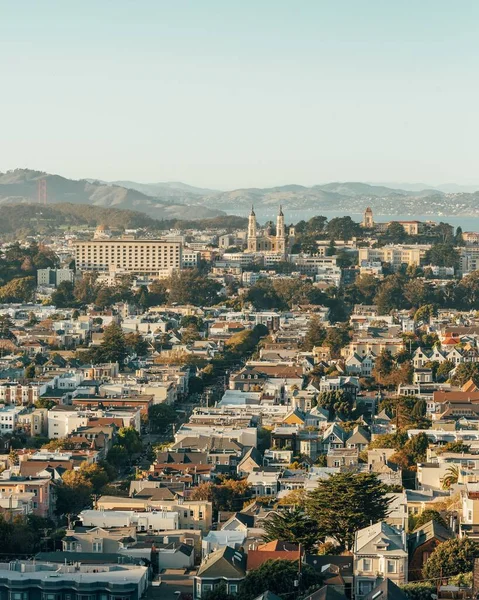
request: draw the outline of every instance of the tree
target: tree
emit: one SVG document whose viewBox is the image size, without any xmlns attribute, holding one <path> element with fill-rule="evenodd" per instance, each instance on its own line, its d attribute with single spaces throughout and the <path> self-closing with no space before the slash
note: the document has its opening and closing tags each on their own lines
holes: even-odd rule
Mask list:
<svg viewBox="0 0 479 600">
<path fill-rule="evenodd" d="M 327 330 L 326 335 L 324 339 L 324 345 L 329 346 L 333 357 L 338 357 L 341 349 L 349 343 L 350 339 L 349 330 L 345 327 L 329 327 Z"/>
<path fill-rule="evenodd" d="M 233 511 L 241 509 L 245 501 L 251 497 L 251 490 L 249 484 L 244 480 L 238 480 L 228 479 L 219 484 L 215 484 L 208 482 L 202 483 L 195 487 L 191 496 L 192 500 L 197 500 L 212 501 L 214 512 L 223 511 Z"/>
<path fill-rule="evenodd" d="M 351 549 L 354 537 L 356 531 L 367 526 L 372 522 L 383 520 L 388 514 L 390 500 L 386 498 L 384 486 L 380 483 L 375 473 L 363 473 L 359 474 L 347 473 L 340 473 L 332 476 L 326 480 L 320 481 L 318 487 L 308 494 L 306 501 L 306 513 L 318 523 L 318 529 L 322 538 L 331 537 L 344 549 Z"/>
<path fill-rule="evenodd" d="M 117 444 L 125 448 L 129 455 L 137 453 L 142 450 L 142 445 L 140 437 L 138 431 L 134 427 L 130 426 L 120 428 L 117 435 Z"/>
<path fill-rule="evenodd" d="M 147 341 L 143 338 L 141 334 L 136 332 L 132 333 L 125 334 L 125 343 L 128 349 L 129 350 L 134 353 L 138 356 L 146 356 L 148 352 L 148 345 Z"/>
<path fill-rule="evenodd" d="M 474 564 L 474 560 L 479 557 L 479 547 L 477 543 L 466 537 L 459 539 L 451 539 L 444 542 L 437 546 L 426 562 L 423 568 L 423 577 L 427 579 L 437 579 L 441 577 L 448 577 L 472 571 Z"/>
<path fill-rule="evenodd" d="M 102 342 L 98 350 L 98 358 L 100 358 L 101 362 L 118 362 L 120 369 L 123 365 L 127 354 L 127 349 L 125 337 L 121 328 L 117 323 L 113 322 L 104 329 Z"/>
<path fill-rule="evenodd" d="M 356 289 L 359 296 L 357 297 L 356 302 L 368 304 L 372 303 L 376 294 L 378 290 L 379 284 L 379 280 L 371 274 L 362 274 L 355 280 L 354 286 Z"/>
<path fill-rule="evenodd" d="M 267 541 L 279 540 L 302 545 L 306 552 L 310 553 L 313 549 L 318 540 L 319 535 L 316 521 L 305 514 L 303 509 L 296 507 L 289 510 L 284 510 L 280 512 L 274 512 L 272 517 L 265 520 L 263 526 L 265 533 L 262 538 Z"/>
<path fill-rule="evenodd" d="M 382 383 L 388 378 L 392 371 L 394 367 L 394 361 L 392 357 L 391 352 L 387 350 L 383 350 L 376 358 L 375 365 L 372 373 L 378 382 Z"/>
<path fill-rule="evenodd" d="M 109 451 L 107 457 L 107 462 L 115 468 L 120 469 L 124 467 L 128 464 L 130 460 L 130 456 L 126 448 L 118 444 L 114 444 Z"/>
<path fill-rule="evenodd" d="M 0 302 L 28 302 L 33 301 L 36 284 L 34 277 L 23 277 L 14 279 L 1 287 L 0 288 Z"/>
<path fill-rule="evenodd" d="M 218 302 L 218 294 L 221 288 L 220 284 L 213 280 L 206 277 L 197 270 L 182 270 L 169 278 L 166 282 L 166 286 L 169 291 L 169 303 L 192 304 L 198 306 L 210 306 Z"/>
<path fill-rule="evenodd" d="M 456 230 L 455 237 L 455 245 L 458 246 L 464 246 L 465 244 L 463 236 L 463 232 L 461 227 L 459 225 Z"/>
<path fill-rule="evenodd" d="M 164 404 L 156 404 L 149 407 L 148 412 L 148 419 L 150 427 L 153 432 L 160 432 L 165 430 L 170 425 L 176 422 L 177 418 L 177 413 L 171 406 Z"/>
<path fill-rule="evenodd" d="M 323 325 L 320 320 L 316 317 L 311 319 L 308 325 L 308 327 L 303 343 L 303 349 L 307 351 L 311 351 L 315 346 L 322 346 L 324 342 L 326 335 L 326 331 Z"/>
<path fill-rule="evenodd" d="M 9 454 L 8 458 L 10 466 L 17 466 L 19 463 L 19 457 L 18 453 L 13 447 Z"/>
<path fill-rule="evenodd" d="M 408 236 L 402 224 L 396 221 L 390 223 L 387 229 L 385 237 L 392 243 L 396 244 L 400 244 L 405 242 Z"/>
<path fill-rule="evenodd" d="M 36 375 L 35 365 L 33 362 L 29 364 L 25 369 L 24 375 L 26 379 L 34 379 Z"/>
<path fill-rule="evenodd" d="M 410 583 L 399 587 L 405 594 L 409 600 L 431 600 L 433 596 L 432 595 L 436 593 L 437 587 L 434 583 L 415 582 L 417 583 Z"/>
<path fill-rule="evenodd" d="M 437 449 L 436 450 L 436 454 L 438 455 L 442 454 L 446 452 L 459 453 L 470 453 L 470 445 L 465 444 L 461 439 L 457 441 L 452 441 Z"/>
<path fill-rule="evenodd" d="M 459 266 L 460 257 L 458 252 L 452 243 L 438 243 L 431 246 L 431 248 L 426 251 L 424 259 L 424 264 L 444 267 L 451 267 L 458 268 Z"/>
<path fill-rule="evenodd" d="M 461 363 L 456 367 L 454 375 L 451 380 L 454 385 L 463 386 L 468 380 L 472 379 L 476 385 L 479 385 L 479 363 L 468 362 L 466 363 Z"/>
<path fill-rule="evenodd" d="M 269 560 L 262 564 L 259 568 L 249 571 L 240 585 L 240 592 L 239 597 L 243 600 L 253 600 L 266 591 L 286 597 L 291 597 L 299 591 L 306 590 L 321 582 L 320 574 L 314 569 L 308 565 L 301 565 L 301 569 L 300 590 L 295 587 L 295 582 L 298 578 L 298 561 L 286 560 Z"/>
<path fill-rule="evenodd" d="M 451 486 L 457 484 L 459 477 L 459 466 L 453 463 L 447 470 L 441 481 L 442 488 L 446 490 L 450 489 Z"/>
<path fill-rule="evenodd" d="M 57 515 L 76 515 L 86 507 L 91 505 L 91 496 L 93 489 L 92 483 L 79 471 L 71 470 L 65 472 L 62 477 L 62 482 L 55 485 L 56 499 L 55 511 Z"/>
<path fill-rule="evenodd" d="M 343 390 L 336 390 L 332 391 L 322 392 L 318 395 L 317 405 L 329 411 L 330 419 L 332 419 L 334 415 L 338 415 L 344 418 L 350 418 L 354 404 L 353 399 L 350 394 L 347 393 Z"/>
<path fill-rule="evenodd" d="M 330 220 L 327 226 L 327 233 L 330 239 L 347 241 L 354 237 L 359 237 L 361 234 L 361 229 L 360 225 L 352 220 L 350 216 L 346 216 L 342 217 L 336 217 Z"/>
<path fill-rule="evenodd" d="M 86 480 L 90 482 L 92 486 L 92 493 L 97 494 L 110 482 L 110 477 L 107 471 L 101 464 L 97 463 L 87 464 L 89 463 L 83 463 L 80 468 L 80 473 L 84 476 Z"/>
<path fill-rule="evenodd" d="M 439 365 L 437 369 L 436 376 L 436 377 L 439 382 L 445 381 L 449 378 L 449 373 L 455 368 L 455 364 L 452 361 L 446 360 Z"/>
<path fill-rule="evenodd" d="M 415 529 L 419 529 L 418 528 L 432 520 L 441 525 L 445 528 L 449 528 L 445 520 L 442 516 L 441 513 L 436 510 L 432 509 L 426 509 L 420 514 L 415 523 Z"/>
<path fill-rule="evenodd" d="M 409 304 L 413 308 L 422 306 L 428 301 L 430 294 L 430 289 L 428 284 L 423 281 L 419 279 L 411 279 L 405 284 L 403 293 L 405 298 Z"/>
</svg>

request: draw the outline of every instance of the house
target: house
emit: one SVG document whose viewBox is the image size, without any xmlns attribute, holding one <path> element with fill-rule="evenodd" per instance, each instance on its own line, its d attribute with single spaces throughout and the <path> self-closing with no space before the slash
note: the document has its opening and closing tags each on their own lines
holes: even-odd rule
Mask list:
<svg viewBox="0 0 479 600">
<path fill-rule="evenodd" d="M 346 442 L 346 448 L 357 448 L 359 452 L 360 452 L 366 449 L 370 443 L 371 437 L 368 431 L 364 428 L 359 425 L 355 426 L 351 435 Z"/>
<path fill-rule="evenodd" d="M 258 545 L 257 548 L 248 550 L 247 559 L 247 571 L 253 570 L 258 568 L 268 560 L 285 560 L 298 561 L 302 558 L 302 553 L 298 545 L 276 540 L 267 543 Z"/>
<path fill-rule="evenodd" d="M 246 557 L 244 553 L 227 546 L 211 554 L 202 561 L 197 573 L 194 577 L 194 585 L 193 596 L 194 600 L 200 600 L 205 593 L 211 591 L 216 587 L 222 584 L 225 586 L 227 594 L 234 595 L 238 593 L 240 584 L 246 575 Z"/>
<path fill-rule="evenodd" d="M 279 480 L 281 473 L 278 471 L 266 471 L 263 470 L 259 471 L 255 471 L 249 474 L 247 480 L 248 483 L 251 487 L 251 491 L 254 496 L 275 496 L 279 490 Z"/>
<path fill-rule="evenodd" d="M 332 391 L 343 391 L 355 400 L 360 390 L 359 380 L 357 377 L 351 376 L 342 376 L 340 375 L 335 377 L 329 376 L 325 376 L 321 377 L 319 391 L 322 393 Z"/>
<path fill-rule="evenodd" d="M 454 537 L 453 533 L 448 529 L 438 523 L 437 521 L 431 520 L 420 527 L 410 534 L 408 539 L 409 561 L 409 580 L 413 581 L 422 579 L 422 568 L 429 557 L 438 545 Z"/>
<path fill-rule="evenodd" d="M 327 455 L 327 467 L 339 467 L 342 472 L 356 470 L 358 463 L 359 453 L 357 448 L 337 448 L 339 449 L 330 448 Z"/>
<path fill-rule="evenodd" d="M 305 560 L 306 564 L 315 569 L 321 576 L 326 587 L 339 593 L 346 596 L 349 600 L 352 596 L 354 585 L 354 563 L 353 556 L 349 555 L 306 555 Z"/>
<path fill-rule="evenodd" d="M 243 457 L 239 462 L 237 468 L 237 472 L 240 477 L 248 475 L 256 469 L 260 469 L 263 465 L 261 454 L 256 447 L 250 447 L 246 452 Z"/>
<path fill-rule="evenodd" d="M 355 588 L 357 597 L 364 598 L 380 583 L 385 579 L 390 579 L 394 582 L 401 585 L 407 583 L 408 569 L 408 558 L 406 536 L 405 532 L 383 521 L 357 531 L 355 535 L 353 550 L 354 562 Z"/>
</svg>

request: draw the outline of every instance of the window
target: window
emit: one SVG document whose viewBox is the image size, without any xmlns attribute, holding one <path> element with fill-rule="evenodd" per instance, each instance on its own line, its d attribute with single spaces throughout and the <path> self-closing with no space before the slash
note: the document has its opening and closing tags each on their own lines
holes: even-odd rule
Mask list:
<svg viewBox="0 0 479 600">
<path fill-rule="evenodd" d="M 395 560 L 387 560 L 387 572 L 388 574 L 392 573 L 396 573 L 397 569 L 397 565 Z"/>
<path fill-rule="evenodd" d="M 372 589 L 373 583 L 369 581 L 359 581 L 358 592 L 359 590 L 359 595 L 365 595 L 369 593 Z"/>
<path fill-rule="evenodd" d="M 237 593 L 238 588 L 237 584 L 230 584 L 229 587 L 229 593 Z"/>
<path fill-rule="evenodd" d="M 371 571 L 372 566 L 372 562 L 371 559 L 367 558 L 369 559 L 364 558 L 363 560 L 362 558 L 362 570 L 367 571 L 367 572 Z"/>
</svg>

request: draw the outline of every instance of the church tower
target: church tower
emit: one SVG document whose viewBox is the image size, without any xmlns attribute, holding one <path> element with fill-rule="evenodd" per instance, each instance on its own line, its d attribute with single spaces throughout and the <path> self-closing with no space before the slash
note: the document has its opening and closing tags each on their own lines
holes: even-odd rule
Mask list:
<svg viewBox="0 0 479 600">
<path fill-rule="evenodd" d="M 281 205 L 279 211 L 277 218 L 276 231 L 276 252 L 285 254 L 286 250 L 286 242 L 285 225 L 284 216 Z"/>
<path fill-rule="evenodd" d="M 257 231 L 256 216 L 254 211 L 254 207 L 252 205 L 252 209 L 248 221 L 248 229 L 247 244 L 248 252 L 257 252 Z"/>
<path fill-rule="evenodd" d="M 367 207 L 364 214 L 363 220 L 361 224 L 363 228 L 372 229 L 374 228 L 374 224 L 373 213 L 372 209 L 369 207 Z"/>
</svg>

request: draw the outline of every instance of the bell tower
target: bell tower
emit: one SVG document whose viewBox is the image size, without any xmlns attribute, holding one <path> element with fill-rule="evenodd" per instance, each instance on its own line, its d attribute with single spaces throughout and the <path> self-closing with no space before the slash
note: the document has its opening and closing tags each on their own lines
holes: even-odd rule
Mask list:
<svg viewBox="0 0 479 600">
<path fill-rule="evenodd" d="M 286 239 L 285 226 L 284 215 L 282 210 L 282 206 L 280 206 L 278 216 L 277 214 L 276 235 L 276 252 L 285 254 L 286 248 Z"/>
<path fill-rule="evenodd" d="M 257 252 L 257 229 L 256 216 L 254 211 L 254 207 L 252 206 L 251 212 L 248 219 L 248 228 L 247 243 L 247 247 L 249 252 Z"/>
</svg>

